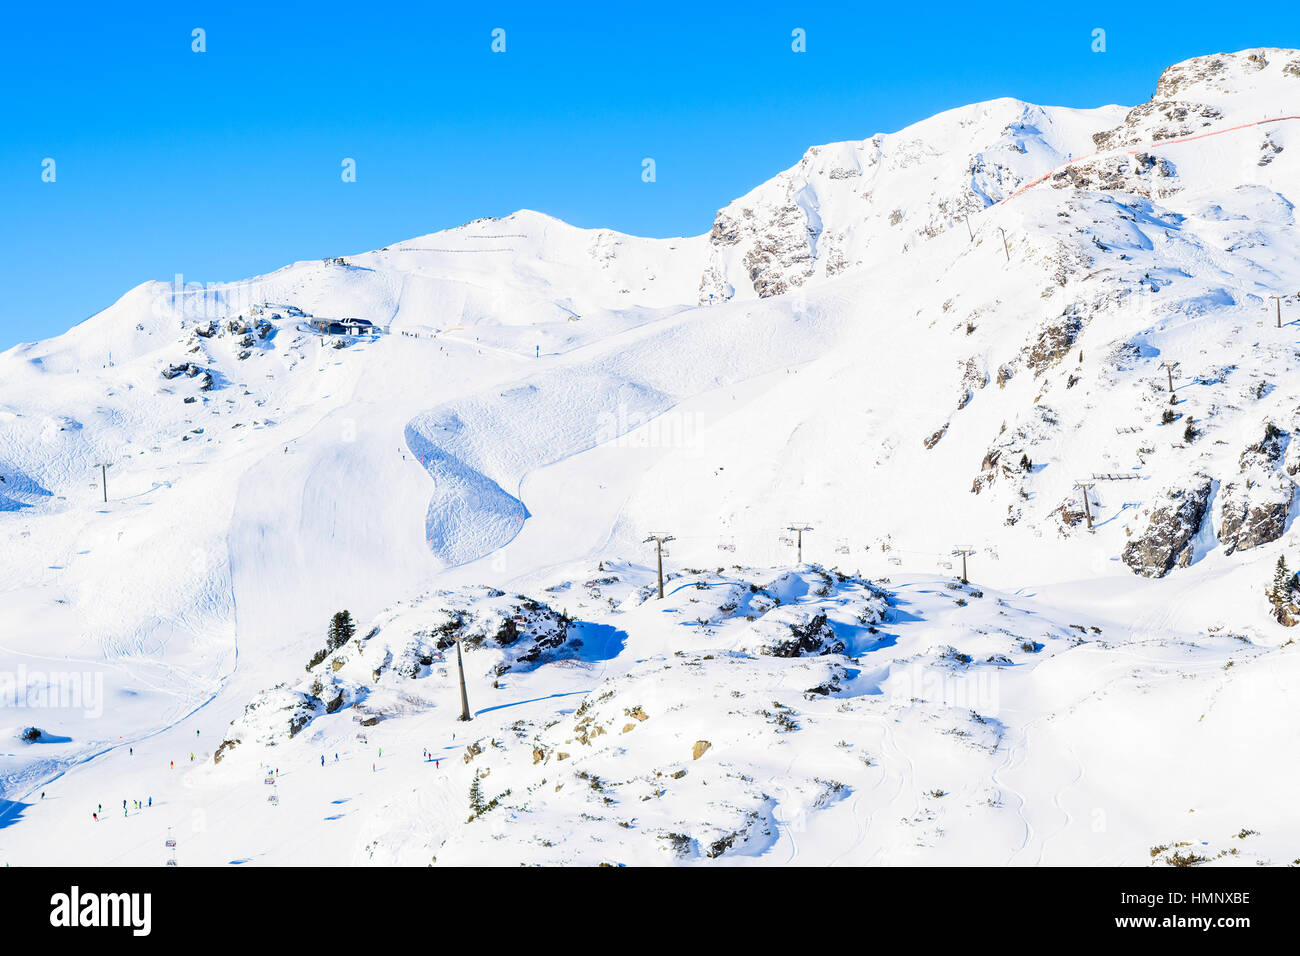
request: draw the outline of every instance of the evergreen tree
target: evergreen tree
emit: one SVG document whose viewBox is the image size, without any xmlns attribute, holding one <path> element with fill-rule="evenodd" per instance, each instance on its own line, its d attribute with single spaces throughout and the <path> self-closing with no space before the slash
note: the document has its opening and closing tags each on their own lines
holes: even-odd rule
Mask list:
<svg viewBox="0 0 1300 956">
<path fill-rule="evenodd" d="M 1268 594 L 1271 604 L 1276 608 L 1290 602 L 1292 590 L 1296 582 L 1296 575 L 1291 572 L 1287 566 L 1284 556 L 1280 555 L 1276 566 L 1272 584 Z"/>
<path fill-rule="evenodd" d="M 328 633 L 327 644 L 328 650 L 332 652 L 343 646 L 354 636 L 356 628 L 349 611 L 345 609 L 338 612 L 332 618 Z"/>
<path fill-rule="evenodd" d="M 1195 441 L 1198 435 L 1195 425 L 1194 419 L 1189 416 L 1187 422 L 1183 437 L 1185 442 L 1189 444 Z"/>
</svg>

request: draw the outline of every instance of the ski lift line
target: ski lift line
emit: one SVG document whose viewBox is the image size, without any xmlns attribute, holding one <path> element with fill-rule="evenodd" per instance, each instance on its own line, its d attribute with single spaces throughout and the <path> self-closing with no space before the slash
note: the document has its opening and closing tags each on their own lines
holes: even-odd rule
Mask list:
<svg viewBox="0 0 1300 956">
<path fill-rule="evenodd" d="M 1300 115 L 1293 115 L 1271 118 L 1185 137 L 1150 142 L 1133 147 L 1120 147 L 1110 150 L 1098 151 L 1083 157 L 1070 159 L 1022 187 L 1000 201 L 996 205 L 1003 205 L 1066 168 L 1081 163 L 1088 162 L 1101 157 L 1122 154 L 1134 155 L 1146 149 L 1154 149 L 1184 143 L 1269 124 L 1300 119 Z"/>
<path fill-rule="evenodd" d="M 398 251 L 403 252 L 430 252 L 442 254 L 447 253 L 512 253 L 516 251 L 514 248 L 476 249 L 459 249 L 424 247 L 399 247 Z"/>
<path fill-rule="evenodd" d="M 713 534 L 673 534 L 674 539 L 679 542 L 710 542 L 716 546 L 720 540 L 742 542 L 748 540 L 763 543 L 770 541 L 770 532 L 756 531 L 755 532 L 723 535 Z M 892 543 L 887 552 L 914 555 L 923 557 L 946 558 L 951 556 L 951 550 L 940 552 L 904 548 Z M 1122 479 L 1140 479 L 1140 475 L 1123 475 L 1118 477 Z M 876 545 L 868 544 L 863 546 L 868 550 L 874 550 Z M 851 541 L 851 539 L 840 537 L 838 541 Z M 831 550 L 837 550 L 834 545 Z M 665 555 L 669 550 L 665 548 Z"/>
</svg>

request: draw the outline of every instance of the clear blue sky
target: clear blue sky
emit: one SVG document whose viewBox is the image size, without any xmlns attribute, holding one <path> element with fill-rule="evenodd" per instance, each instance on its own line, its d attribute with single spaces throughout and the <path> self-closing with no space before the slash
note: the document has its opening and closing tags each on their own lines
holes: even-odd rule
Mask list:
<svg viewBox="0 0 1300 956">
<path fill-rule="evenodd" d="M 652 236 L 693 235 L 709 229 L 716 208 L 797 161 L 807 146 L 894 130 L 951 106 L 1006 95 L 1056 106 L 1144 102 L 1163 66 L 1194 55 L 1257 46 L 1300 46 L 1297 4 L 986 3 L 747 3 L 465 4 L 319 1 L 298 4 L 208 3 L 8 4 L 0 35 L 0 348 L 59 333 L 147 279 L 230 280 L 269 271 L 294 260 L 355 253 L 485 216 L 531 207 L 578 224 Z M 357 183 L 340 181 L 345 156 L 357 161 Z M 491 53 L 491 31 L 506 29 L 506 53 Z M 807 53 L 791 52 L 791 30 L 807 32 Z M 1091 52 L 1093 28 L 1106 29 L 1107 52 Z M 644 157 L 657 160 L 657 182 L 640 179 Z M 190 51 L 195 27 L 206 30 L 207 53 Z M 41 182 L 42 160 L 56 160 L 57 182 Z"/>
</svg>

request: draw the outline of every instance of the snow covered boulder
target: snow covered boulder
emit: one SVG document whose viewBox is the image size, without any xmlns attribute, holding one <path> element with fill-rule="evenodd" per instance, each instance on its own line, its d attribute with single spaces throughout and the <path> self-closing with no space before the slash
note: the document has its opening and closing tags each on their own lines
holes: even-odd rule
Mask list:
<svg viewBox="0 0 1300 956">
<path fill-rule="evenodd" d="M 743 654 L 785 658 L 857 653 L 861 646 L 874 640 L 875 624 L 880 622 L 889 603 L 888 595 L 865 580 L 812 565 L 803 565 L 783 572 L 758 589 L 757 597 L 766 597 L 770 603 L 751 603 L 746 619 L 752 619 L 739 636 L 734 648 Z"/>
<path fill-rule="evenodd" d="M 786 658 L 793 657 L 843 653 L 846 648 L 845 642 L 837 636 L 824 611 L 807 609 L 795 606 L 778 609 L 765 616 L 751 631 L 755 639 L 751 644 L 751 650 L 761 655 Z"/>
<path fill-rule="evenodd" d="M 1199 531 L 1206 514 L 1214 485 L 1208 477 L 1199 476 L 1184 486 L 1168 489 L 1161 503 L 1143 510 L 1142 514 L 1147 516 L 1147 527 L 1125 546 L 1121 556 L 1123 561 L 1139 575 L 1156 578 L 1162 577 L 1175 567 L 1187 567 L 1194 556 L 1193 540 Z"/>
<path fill-rule="evenodd" d="M 293 738 L 314 718 L 326 712 L 326 705 L 321 699 L 301 690 L 294 690 L 282 685 L 262 692 L 247 705 L 243 714 L 232 722 L 226 738 L 214 753 L 214 762 L 219 763 L 226 754 L 240 744 L 247 742 L 263 746 L 274 746 Z"/>
</svg>

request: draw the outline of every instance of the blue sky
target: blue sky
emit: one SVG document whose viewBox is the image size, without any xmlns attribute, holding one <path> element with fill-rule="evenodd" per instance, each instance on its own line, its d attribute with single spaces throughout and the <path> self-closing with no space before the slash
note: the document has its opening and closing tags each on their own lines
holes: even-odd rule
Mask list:
<svg viewBox="0 0 1300 956">
<path fill-rule="evenodd" d="M 946 108 L 1005 95 L 1057 106 L 1144 102 L 1163 66 L 1195 55 L 1258 46 L 1300 46 L 1300 15 L 1295 4 L 888 4 L 721 3 L 551 4 L 336 3 L 10 4 L 0 28 L 0 347 L 63 332 L 147 279 L 230 280 L 269 271 L 295 260 L 354 253 L 526 206 L 587 227 L 604 226 L 644 236 L 694 235 L 709 229 L 715 209 L 798 160 L 807 146 L 894 130 Z M 342 159 L 356 159 L 357 182 L 341 181 Z M 807 53 L 790 51 L 794 28 L 806 30 Z M 491 52 L 492 29 L 506 30 L 506 53 Z M 206 30 L 206 53 L 191 52 L 193 29 Z M 645 156 L 656 159 L 657 182 L 640 178 Z M 42 160 L 56 160 L 56 182 L 41 182 Z M 1106 53 L 1090 50 L 1095 28 L 1106 30 Z"/>
</svg>

